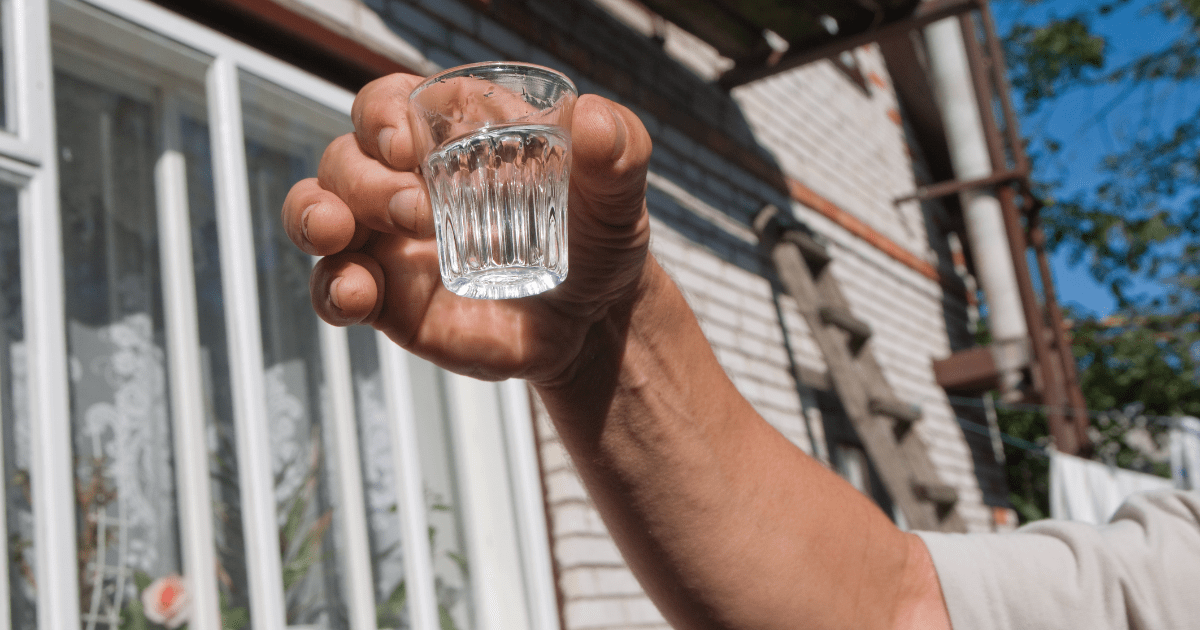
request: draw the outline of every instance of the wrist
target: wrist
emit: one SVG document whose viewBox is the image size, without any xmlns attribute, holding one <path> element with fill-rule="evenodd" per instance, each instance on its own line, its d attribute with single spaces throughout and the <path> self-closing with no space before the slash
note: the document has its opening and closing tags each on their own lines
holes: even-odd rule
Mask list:
<svg viewBox="0 0 1200 630">
<path fill-rule="evenodd" d="M 632 329 L 650 320 L 661 319 L 663 315 L 655 316 L 654 312 L 670 302 L 661 298 L 669 291 L 678 292 L 673 283 L 651 254 L 647 254 L 639 276 L 631 285 L 625 296 L 615 302 L 595 321 L 588 326 L 583 343 L 575 357 L 564 369 L 553 377 L 532 383 L 544 400 L 556 399 L 576 401 L 592 397 L 596 391 L 606 389 L 610 391 L 626 356 L 626 346 L 634 335 Z"/>
</svg>

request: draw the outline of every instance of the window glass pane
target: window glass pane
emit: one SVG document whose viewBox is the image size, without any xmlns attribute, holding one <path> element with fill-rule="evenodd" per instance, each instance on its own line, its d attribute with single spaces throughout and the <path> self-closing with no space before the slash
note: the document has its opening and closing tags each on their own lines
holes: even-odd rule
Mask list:
<svg viewBox="0 0 1200 630">
<path fill-rule="evenodd" d="M 352 326 L 348 331 L 359 433 L 362 472 L 376 603 L 376 617 L 379 630 L 409 628 L 399 503 L 399 494 L 393 454 L 390 423 L 394 420 L 388 415 L 375 331 L 367 326 Z"/>
<path fill-rule="evenodd" d="M 371 540 L 372 565 L 376 587 L 377 617 L 380 630 L 406 627 L 407 609 L 403 606 L 405 589 L 397 481 L 394 470 L 389 423 L 394 421 L 387 414 L 374 330 L 357 325 L 348 329 L 359 420 L 364 486 Z M 457 476 L 454 471 L 454 455 L 444 400 L 443 375 L 439 369 L 425 361 L 410 357 L 414 412 L 417 428 L 438 609 L 441 625 L 446 630 L 467 630 L 474 627 L 468 576 L 469 562 L 463 535 Z"/>
<path fill-rule="evenodd" d="M 9 555 L 8 577 L 10 586 L 11 620 L 13 628 L 36 628 L 34 564 L 34 533 L 30 483 L 30 430 L 27 404 L 24 334 L 23 328 L 18 209 L 19 196 L 16 188 L 0 184 L 0 418 L 3 428 L 3 465 L 7 536 Z"/>
<path fill-rule="evenodd" d="M 199 116 L 185 114 L 181 122 L 182 149 L 185 159 L 192 252 L 205 401 L 210 476 L 218 585 L 223 616 L 227 619 L 242 618 L 250 628 L 250 609 L 235 427 L 233 410 L 229 356 L 226 331 L 209 127 Z"/>
<path fill-rule="evenodd" d="M 446 385 L 442 371 L 426 361 L 410 358 L 414 404 L 422 472 L 425 486 L 439 616 L 453 622 L 453 627 L 462 630 L 475 627 L 469 579 L 470 563 L 464 536 L 462 501 L 455 461 L 453 435 L 445 402 Z"/>
<path fill-rule="evenodd" d="M 845 444 L 837 444 L 834 455 L 838 473 L 854 487 L 865 494 L 871 495 L 871 488 L 868 465 L 865 453 L 861 448 Z"/>
<path fill-rule="evenodd" d="M 140 607 L 139 593 L 151 582 L 181 573 L 181 566 L 159 261 L 154 172 L 159 143 L 153 102 L 65 72 L 57 72 L 55 80 L 66 307 L 78 521 L 79 584 L 82 622 L 92 628 L 118 628 L 124 611 L 134 615 Z"/>
<path fill-rule="evenodd" d="M 248 177 L 253 223 L 266 384 L 287 620 L 288 625 L 311 625 L 331 629 L 346 628 L 348 621 L 342 589 L 342 533 L 335 512 L 339 506 L 329 402 L 317 319 L 309 299 L 308 280 L 313 260 L 294 246 L 283 231 L 279 219 L 281 206 L 293 182 L 315 175 L 323 147 L 348 128 L 348 120 L 295 95 L 250 76 L 243 76 L 242 85 Z"/>
<path fill-rule="evenodd" d="M 181 571 L 174 446 L 170 401 L 158 224 L 161 212 L 189 214 L 201 345 L 197 379 L 202 386 L 212 502 L 200 510 L 214 525 L 216 565 L 202 567 L 201 581 L 216 578 L 222 614 L 232 629 L 248 626 L 249 608 L 235 440 L 217 250 L 212 165 L 203 84 L 208 57 L 176 42 L 78 2 L 57 5 L 53 28 L 67 316 L 72 387 L 73 425 L 79 509 L 81 613 L 99 628 L 115 627 L 113 617 L 125 613 L 126 626 L 140 624 L 140 596 L 148 583 Z M 158 177 L 185 177 L 168 184 L 185 188 L 187 197 L 160 208 Z M 168 151 L 182 153 L 185 173 L 155 170 Z M 146 502 L 155 508 L 156 529 L 134 522 Z"/>
</svg>

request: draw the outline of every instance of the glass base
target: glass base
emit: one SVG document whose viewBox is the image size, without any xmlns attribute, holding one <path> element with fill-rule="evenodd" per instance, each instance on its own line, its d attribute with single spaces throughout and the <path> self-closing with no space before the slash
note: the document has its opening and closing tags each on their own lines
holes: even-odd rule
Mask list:
<svg viewBox="0 0 1200 630">
<path fill-rule="evenodd" d="M 508 299 L 532 296 L 548 291 L 561 283 L 565 276 L 559 276 L 542 267 L 503 267 L 471 273 L 451 280 L 443 276 L 443 283 L 451 292 L 464 297 L 478 299 Z"/>
</svg>

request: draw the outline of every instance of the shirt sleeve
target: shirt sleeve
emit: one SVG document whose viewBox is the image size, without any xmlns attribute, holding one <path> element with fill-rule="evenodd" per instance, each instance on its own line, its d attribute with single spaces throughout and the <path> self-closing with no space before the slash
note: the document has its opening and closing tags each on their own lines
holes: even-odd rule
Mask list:
<svg viewBox="0 0 1200 630">
<path fill-rule="evenodd" d="M 1009 534 L 953 534 L 917 532 L 928 547 L 941 584 L 953 627 L 957 630 L 1144 630 L 1200 627 L 1200 493 L 1167 491 L 1133 496 L 1118 510 L 1108 525 L 1100 527 L 1065 521 L 1038 521 Z"/>
</svg>

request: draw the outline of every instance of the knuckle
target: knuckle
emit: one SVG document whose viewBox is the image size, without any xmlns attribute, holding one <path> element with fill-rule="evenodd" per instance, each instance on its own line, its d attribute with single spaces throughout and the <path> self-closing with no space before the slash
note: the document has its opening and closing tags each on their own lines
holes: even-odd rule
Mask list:
<svg viewBox="0 0 1200 630">
<path fill-rule="evenodd" d="M 357 143 L 353 134 L 345 134 L 334 139 L 326 148 L 319 162 L 317 179 L 322 187 L 332 190 L 338 181 L 346 160 L 347 151 L 352 145 L 356 147 Z"/>
</svg>

